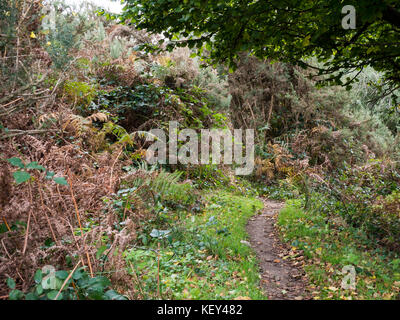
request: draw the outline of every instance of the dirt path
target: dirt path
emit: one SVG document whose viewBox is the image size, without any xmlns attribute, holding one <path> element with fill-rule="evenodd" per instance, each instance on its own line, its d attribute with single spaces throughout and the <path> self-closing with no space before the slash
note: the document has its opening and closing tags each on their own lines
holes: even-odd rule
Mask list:
<svg viewBox="0 0 400 320">
<path fill-rule="evenodd" d="M 285 204 L 267 199 L 262 199 L 264 203 L 264 208 L 261 214 L 251 218 L 248 224 L 247 229 L 250 239 L 250 243 L 256 252 L 259 260 L 261 272 L 261 285 L 270 300 L 299 300 L 308 299 L 309 296 L 306 291 L 306 278 L 302 269 L 303 259 L 300 252 L 294 251 L 281 243 L 278 238 L 275 226 L 276 218 L 279 211 Z"/>
</svg>

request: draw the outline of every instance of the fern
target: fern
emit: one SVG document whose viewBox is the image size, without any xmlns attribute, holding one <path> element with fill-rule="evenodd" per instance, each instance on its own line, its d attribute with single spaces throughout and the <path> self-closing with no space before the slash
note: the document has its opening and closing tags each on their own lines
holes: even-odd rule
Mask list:
<svg viewBox="0 0 400 320">
<path fill-rule="evenodd" d="M 72 127 L 76 133 L 78 137 L 79 137 L 88 132 L 93 130 L 93 122 L 98 121 L 103 122 L 107 121 L 109 116 L 107 114 L 103 113 L 96 113 L 92 115 L 87 117 L 86 118 L 79 115 L 72 114 L 68 116 L 64 123 L 63 124 L 62 129 L 64 130 L 68 127 Z"/>
<path fill-rule="evenodd" d="M 133 146 L 137 143 L 138 139 L 143 138 L 151 137 L 153 140 L 158 138 L 156 136 L 148 132 L 144 131 L 136 131 L 132 133 L 127 133 L 126 129 L 119 125 L 112 122 L 108 122 L 103 126 L 102 133 L 105 134 L 111 133 L 119 140 L 114 144 L 120 144 Z"/>
<path fill-rule="evenodd" d="M 154 180 L 151 180 L 150 186 L 152 190 L 164 197 L 172 193 L 175 189 L 175 185 L 177 184 L 181 177 L 183 173 L 179 171 L 176 171 L 172 173 L 169 173 L 163 170 L 161 170 L 159 174 L 156 176 Z"/>
<path fill-rule="evenodd" d="M 128 184 L 135 189 L 141 189 L 144 196 L 149 193 L 156 194 L 160 195 L 160 197 L 165 197 L 175 193 L 177 189 L 176 186 L 179 185 L 179 181 L 182 176 L 183 172 L 177 171 L 170 173 L 162 169 L 158 170 L 157 169 L 156 165 L 150 166 L 145 162 L 139 162 L 139 167 L 135 171 L 131 173 L 135 178 Z"/>
</svg>

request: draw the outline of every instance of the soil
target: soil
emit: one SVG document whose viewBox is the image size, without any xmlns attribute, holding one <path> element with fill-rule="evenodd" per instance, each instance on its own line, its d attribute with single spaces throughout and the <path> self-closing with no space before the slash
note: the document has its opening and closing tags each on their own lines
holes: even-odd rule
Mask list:
<svg viewBox="0 0 400 320">
<path fill-rule="evenodd" d="M 261 199 L 264 204 L 264 208 L 260 214 L 250 219 L 247 228 L 248 233 L 250 237 L 250 244 L 256 252 L 260 266 L 261 282 L 261 286 L 269 300 L 306 300 L 310 298 L 307 289 L 307 279 L 303 269 L 304 259 L 301 252 L 286 245 L 280 242 L 276 226 L 276 221 L 278 213 L 283 208 L 284 203 L 273 201 L 266 199 Z"/>
</svg>

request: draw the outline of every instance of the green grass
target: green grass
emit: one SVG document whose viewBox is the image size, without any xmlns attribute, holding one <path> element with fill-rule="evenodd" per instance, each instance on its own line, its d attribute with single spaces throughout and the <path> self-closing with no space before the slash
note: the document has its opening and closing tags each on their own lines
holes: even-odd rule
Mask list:
<svg viewBox="0 0 400 320">
<path fill-rule="evenodd" d="M 160 240 L 160 251 L 159 255 L 160 267 L 158 272 L 157 261 L 156 242 L 151 243 L 148 248 L 138 248 L 125 252 L 127 262 L 141 292 L 141 296 L 148 299 L 157 298 L 157 276 L 159 271 L 160 287 L 160 297 L 166 299 L 234 299 L 238 298 L 265 299 L 259 287 L 260 276 L 258 270 L 255 253 L 245 244 L 240 241 L 248 239 L 245 227 L 249 218 L 262 208 L 262 203 L 257 199 L 235 195 L 231 193 L 219 190 L 214 190 L 205 195 L 207 204 L 203 213 L 195 215 L 188 214 L 171 234 L 169 238 Z"/>
<path fill-rule="evenodd" d="M 278 223 L 283 240 L 294 246 L 294 251 L 302 250 L 306 260 L 305 269 L 309 277 L 313 294 L 315 299 L 397 299 L 400 291 L 400 260 L 397 254 L 379 247 L 365 236 L 362 231 L 337 221 L 330 220 L 317 210 L 303 211 L 300 201 L 293 200 L 287 202 L 286 206 L 279 214 Z M 343 279 L 342 268 L 348 265 L 354 266 L 356 273 L 356 290 L 342 289 L 341 284 Z"/>
</svg>

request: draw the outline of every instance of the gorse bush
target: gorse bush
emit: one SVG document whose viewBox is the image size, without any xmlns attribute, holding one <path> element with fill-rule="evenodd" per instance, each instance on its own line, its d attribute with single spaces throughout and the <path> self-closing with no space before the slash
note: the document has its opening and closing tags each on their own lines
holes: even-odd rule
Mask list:
<svg viewBox="0 0 400 320">
<path fill-rule="evenodd" d="M 393 101 L 400 95 L 398 90 L 392 91 L 384 85 L 380 83 L 380 74 L 372 69 L 368 68 L 360 74 L 360 79 L 350 93 L 350 100 L 345 108 L 345 113 L 354 120 L 354 131 L 359 137 L 360 141 L 365 141 L 369 148 L 379 157 L 389 153 L 398 159 L 399 155 L 398 142 L 399 137 L 400 115 L 398 107 Z"/>
<path fill-rule="evenodd" d="M 395 103 L 400 95 L 400 91 L 391 89 L 381 82 L 381 74 L 371 68 L 367 68 L 359 75 L 359 81 L 353 86 L 353 90 L 350 92 L 351 98 L 351 109 L 354 110 L 367 111 L 378 116 L 386 127 L 390 130 L 393 135 L 395 135 L 399 132 L 400 120 L 400 115 L 397 103 Z"/>
<path fill-rule="evenodd" d="M 168 85 L 174 88 L 178 87 L 182 87 L 186 88 L 193 85 L 198 87 L 204 90 L 204 94 L 208 99 L 214 110 L 225 110 L 229 107 L 231 96 L 229 92 L 227 74 L 208 66 L 202 66 L 198 57 L 193 57 L 189 48 L 179 48 L 158 58 L 156 62 L 152 64 L 152 74 L 163 81 Z"/>
<path fill-rule="evenodd" d="M 77 9 L 67 4 L 63 1 L 55 1 L 44 5 L 43 12 L 41 30 L 41 40 L 44 47 L 50 56 L 54 67 L 57 69 L 62 69 L 66 67 L 69 62 L 73 59 L 73 51 L 81 48 L 85 39 L 89 37 L 90 32 L 97 29 L 101 32 L 99 25 L 103 25 L 99 18 L 97 18 L 95 12 L 96 8 L 90 4 L 84 4 L 85 9 L 81 8 Z M 101 37 L 96 39 L 101 39 Z"/>
<path fill-rule="evenodd" d="M 6 92 L 11 92 L 17 89 L 26 87 L 32 77 L 37 63 L 37 55 L 38 43 L 36 37 L 38 33 L 39 25 L 41 1 L 39 0 L 32 1 L 20 0 L 6 0 L 1 2 L 0 7 L 0 51 L 1 55 L 0 62 L 0 79 L 2 82 L 2 88 L 0 95 L 3 99 Z"/>
</svg>

